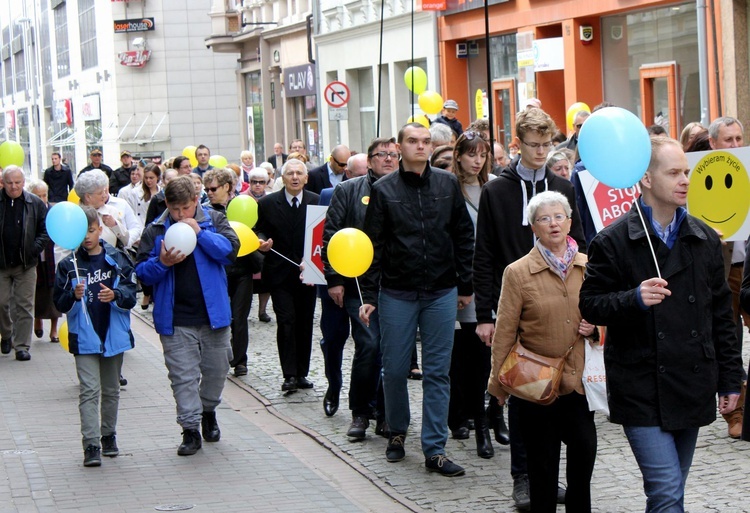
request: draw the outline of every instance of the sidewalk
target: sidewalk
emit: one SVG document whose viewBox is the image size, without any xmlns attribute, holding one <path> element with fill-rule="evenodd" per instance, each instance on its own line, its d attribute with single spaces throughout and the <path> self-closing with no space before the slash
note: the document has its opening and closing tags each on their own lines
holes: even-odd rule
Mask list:
<svg viewBox="0 0 750 513">
<path fill-rule="evenodd" d="M 0 512 L 125 512 L 193 510 L 203 512 L 249 511 L 260 512 L 395 512 L 422 511 L 413 504 L 386 488 L 387 494 L 374 484 L 375 476 L 349 457 L 326 448 L 285 419 L 253 391 L 240 383 L 227 382 L 224 402 L 217 413 L 223 435 L 219 443 L 207 444 L 195 456 L 181 457 L 175 453 L 181 438 L 179 426 L 175 422 L 174 404 L 156 334 L 151 327 L 133 315 L 133 331 L 136 338 L 136 349 L 127 353 L 123 372 L 130 384 L 122 389 L 118 427 L 119 458 L 104 458 L 100 468 L 83 468 L 77 400 L 78 388 L 73 358 L 56 344 L 34 339 L 31 362 L 16 362 L 12 354 L 0 356 Z"/>
</svg>

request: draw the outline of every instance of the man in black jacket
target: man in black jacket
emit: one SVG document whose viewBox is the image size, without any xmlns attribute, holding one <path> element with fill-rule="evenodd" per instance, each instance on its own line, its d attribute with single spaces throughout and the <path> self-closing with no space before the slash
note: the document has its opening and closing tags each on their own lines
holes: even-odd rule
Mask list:
<svg viewBox="0 0 750 513">
<path fill-rule="evenodd" d="M 36 285 L 36 269 L 39 255 L 45 248 L 49 240 L 45 224 L 47 208 L 43 201 L 34 195 L 24 190 L 25 176 L 22 169 L 17 166 L 6 166 L 2 174 L 4 187 L 0 193 L 0 336 L 0 351 L 4 354 L 10 353 L 13 348 L 16 352 L 16 360 L 23 361 L 31 360 L 29 352 L 34 314 L 34 301 Z M 8 306 L 12 301 L 14 307 L 11 313 Z"/>
<path fill-rule="evenodd" d="M 519 112 L 516 121 L 516 137 L 514 141 L 521 149 L 521 155 L 499 174 L 498 178 L 487 183 L 482 190 L 477 221 L 476 243 L 473 269 L 477 322 L 477 334 L 485 344 L 490 345 L 494 336 L 495 324 L 495 313 L 499 299 L 503 272 L 508 265 L 526 255 L 534 247 L 535 239 L 526 215 L 526 208 L 530 199 L 541 191 L 552 190 L 564 194 L 573 208 L 571 235 L 578 242 L 581 252 L 585 252 L 585 243 L 571 183 L 548 170 L 546 166 L 547 154 L 553 146 L 552 137 L 557 130 L 554 121 L 541 109 L 534 107 Z M 511 444 L 511 474 L 514 479 L 513 497 L 517 507 L 526 508 L 529 504 L 525 450 L 518 430 L 516 409 L 518 404 L 512 397 L 508 403 L 508 410 Z"/>
<path fill-rule="evenodd" d="M 91 163 L 87 166 L 80 170 L 79 175 L 92 170 L 97 169 L 101 170 L 106 174 L 108 178 L 112 176 L 112 168 L 107 165 L 102 163 L 103 154 L 101 150 L 95 147 L 90 153 L 90 159 Z"/>
<path fill-rule="evenodd" d="M 66 201 L 69 193 L 74 188 L 74 181 L 71 169 L 65 164 L 61 163 L 61 155 L 58 151 L 51 154 L 52 166 L 44 170 L 43 181 L 47 184 L 49 192 L 48 200 L 50 205 L 63 201 Z"/>
<path fill-rule="evenodd" d="M 410 423 L 407 378 L 418 327 L 421 334 L 423 373 L 423 418 L 421 440 L 427 470 L 450 476 L 462 475 L 465 470 L 445 457 L 450 386 L 449 372 L 457 308 L 462 308 L 472 300 L 471 263 L 474 239 L 474 229 L 455 175 L 429 166 L 430 131 L 419 123 L 408 123 L 398 133 L 398 145 L 402 158 L 399 170 L 380 179 L 372 185 L 363 231 L 372 239 L 374 250 L 372 265 L 362 280 L 363 303 L 359 316 L 367 325 L 377 305 L 379 312 L 386 418 L 390 433 L 386 455 L 387 461 L 396 462 L 405 458 L 404 441 Z"/>
<path fill-rule="evenodd" d="M 132 155 L 127 149 L 121 152 L 120 158 L 122 166 L 114 170 L 109 178 L 110 183 L 109 188 L 110 194 L 116 196 L 121 188 L 128 186 L 131 182 L 131 173 L 136 166 L 133 162 Z"/>
<path fill-rule="evenodd" d="M 335 146 L 332 151 L 328 162 L 316 168 L 310 170 L 305 189 L 319 195 L 323 189 L 335 186 L 347 179 L 345 174 L 348 160 L 351 155 L 349 148 L 344 145 Z"/>
<path fill-rule="evenodd" d="M 716 394 L 719 398 L 718 411 L 723 414 L 734 410 L 739 396 L 742 378 L 742 358 L 733 320 L 731 294 L 725 279 L 720 239 L 714 230 L 685 211 L 690 168 L 680 143 L 665 137 L 651 137 L 652 153 L 648 169 L 640 182 L 642 195 L 630 211 L 598 234 L 591 243 L 586 277 L 580 292 L 579 304 L 582 315 L 591 323 L 608 326 L 604 357 L 611 422 L 622 425 L 643 477 L 648 511 L 684 511 L 684 490 L 700 427 L 710 424 L 716 417 Z"/>
<path fill-rule="evenodd" d="M 351 373 L 351 384 L 349 390 L 349 405 L 353 419 L 346 436 L 359 440 L 364 439 L 372 412 L 371 404 L 375 398 L 380 371 L 378 360 L 380 341 L 379 325 L 377 311 L 370 316 L 370 326 L 366 326 L 359 317 L 360 298 L 355 280 L 338 274 L 329 264 L 327 252 L 328 242 L 337 231 L 344 228 L 363 228 L 371 187 L 378 179 L 398 169 L 398 155 L 394 138 L 376 138 L 370 144 L 367 155 L 367 175 L 346 181 L 334 188 L 324 225 L 322 258 L 325 265 L 325 274 L 327 282 L 327 293 L 333 303 L 344 311 L 345 322 L 351 321 L 355 350 Z M 324 399 L 324 409 L 327 415 L 332 415 L 333 405 L 337 408 L 342 380 L 341 367 L 342 354 L 348 334 L 347 330 L 336 342 L 326 339 L 322 345 L 326 362 L 326 374 L 329 381 L 329 388 Z M 321 305 L 325 310 L 326 298 L 321 298 Z M 321 316 L 321 331 L 323 326 L 324 312 Z"/>
</svg>

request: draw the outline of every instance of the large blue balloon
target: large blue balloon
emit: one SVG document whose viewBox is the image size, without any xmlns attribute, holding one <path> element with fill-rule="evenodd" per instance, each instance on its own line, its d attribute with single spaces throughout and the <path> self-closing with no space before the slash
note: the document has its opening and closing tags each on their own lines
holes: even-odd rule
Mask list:
<svg viewBox="0 0 750 513">
<path fill-rule="evenodd" d="M 49 235 L 54 243 L 68 250 L 75 250 L 83 241 L 88 230 L 88 223 L 86 215 L 79 205 L 67 201 L 55 204 L 49 211 L 46 218 L 46 227 Z"/>
<path fill-rule="evenodd" d="M 586 168 L 599 181 L 613 188 L 629 188 L 636 184 L 645 174 L 651 158 L 651 146 L 650 137 L 647 130 L 639 118 L 629 111 L 618 107 L 609 107 L 597 111 L 586 120 L 579 133 L 578 146 L 581 159 Z"/>
</svg>

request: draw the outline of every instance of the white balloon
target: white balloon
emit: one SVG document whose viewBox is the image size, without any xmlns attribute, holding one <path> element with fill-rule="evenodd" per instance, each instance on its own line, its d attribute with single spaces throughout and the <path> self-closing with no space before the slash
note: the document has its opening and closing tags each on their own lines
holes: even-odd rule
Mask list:
<svg viewBox="0 0 750 513">
<path fill-rule="evenodd" d="M 178 222 L 171 225 L 168 229 L 164 238 L 165 246 L 167 250 L 173 249 L 187 256 L 193 252 L 197 243 L 197 238 L 194 229 L 187 224 L 180 222 Z"/>
</svg>

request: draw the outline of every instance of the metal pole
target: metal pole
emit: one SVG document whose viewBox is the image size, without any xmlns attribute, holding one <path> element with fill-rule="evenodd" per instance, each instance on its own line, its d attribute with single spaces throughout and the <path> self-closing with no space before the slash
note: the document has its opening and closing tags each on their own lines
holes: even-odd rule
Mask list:
<svg viewBox="0 0 750 513">
<path fill-rule="evenodd" d="M 700 121 L 703 126 L 709 126 L 709 105 L 708 82 L 707 44 L 706 15 L 707 8 L 705 0 L 696 0 L 697 26 L 698 52 L 699 85 L 700 107 Z"/>
<path fill-rule="evenodd" d="M 493 109 L 492 109 L 494 101 L 492 90 L 491 58 L 490 51 L 489 20 L 488 0 L 484 0 L 485 31 L 486 61 L 487 83 L 487 88 L 486 93 L 488 101 L 488 118 L 490 142 L 491 149 L 494 153 L 494 142 Z"/>
</svg>

